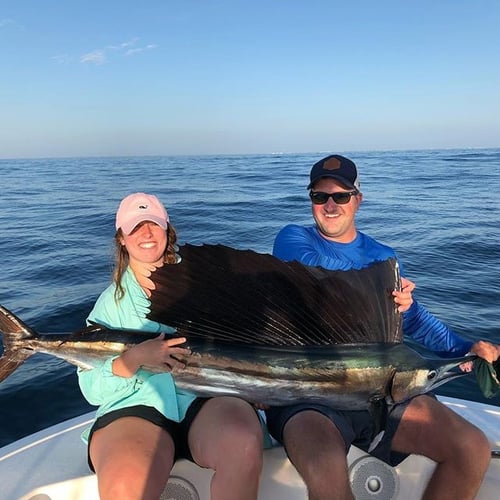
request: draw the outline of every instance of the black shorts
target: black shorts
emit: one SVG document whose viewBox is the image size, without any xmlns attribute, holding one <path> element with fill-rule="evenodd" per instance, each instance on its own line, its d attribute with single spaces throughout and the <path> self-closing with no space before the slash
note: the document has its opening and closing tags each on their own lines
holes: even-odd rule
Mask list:
<svg viewBox="0 0 500 500">
<path fill-rule="evenodd" d="M 372 414 L 366 410 L 355 411 L 351 410 L 336 410 L 330 407 L 318 404 L 305 403 L 281 407 L 272 407 L 266 411 L 267 426 L 270 433 L 279 443 L 283 444 L 283 430 L 287 421 L 296 414 L 302 411 L 310 410 L 319 412 L 329 418 L 339 431 L 344 439 L 346 452 L 348 453 L 350 446 L 354 445 L 362 450 L 392 466 L 396 466 L 409 455 L 391 450 L 392 440 L 397 430 L 402 417 L 410 401 L 392 406 L 387 413 L 384 428 L 375 436 L 375 424 Z M 434 397 L 431 393 L 426 396 Z"/>
<path fill-rule="evenodd" d="M 156 425 L 165 429 L 173 439 L 175 448 L 175 456 L 174 461 L 182 457 L 194 462 L 188 443 L 188 433 L 192 423 L 202 407 L 210 398 L 196 398 L 191 404 L 187 410 L 185 417 L 180 423 L 167 418 L 157 410 L 155 408 L 143 405 L 132 406 L 112 411 L 96 419 L 90 431 L 88 442 L 88 464 L 90 469 L 95 472 L 89 453 L 90 443 L 94 432 L 105 427 L 114 421 L 124 417 L 130 417 L 130 416 L 142 418 Z"/>
</svg>

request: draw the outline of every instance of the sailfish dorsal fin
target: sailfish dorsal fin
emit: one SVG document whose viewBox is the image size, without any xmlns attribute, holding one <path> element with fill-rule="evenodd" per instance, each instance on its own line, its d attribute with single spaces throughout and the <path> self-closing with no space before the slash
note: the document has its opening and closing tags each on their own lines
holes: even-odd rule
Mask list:
<svg viewBox="0 0 500 500">
<path fill-rule="evenodd" d="M 151 278 L 155 286 L 150 298 L 151 308 L 148 319 L 175 327 L 182 336 L 258 345 L 282 345 L 287 346 L 385 342 L 400 342 L 402 338 L 401 315 L 397 311 L 391 292 L 401 284 L 396 259 L 382 261 L 360 270 L 332 271 L 317 267 L 306 266 L 298 262 L 284 262 L 270 255 L 218 245 L 196 245 L 186 244 L 180 248 L 181 261 L 176 264 L 167 264 L 152 273 Z"/>
</svg>

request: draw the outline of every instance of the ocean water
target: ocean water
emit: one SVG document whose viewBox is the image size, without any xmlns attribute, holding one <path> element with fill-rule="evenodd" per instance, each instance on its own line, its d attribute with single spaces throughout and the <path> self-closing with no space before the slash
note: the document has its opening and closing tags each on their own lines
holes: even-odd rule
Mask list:
<svg viewBox="0 0 500 500">
<path fill-rule="evenodd" d="M 0 303 L 40 332 L 70 332 L 80 328 L 98 295 L 110 281 L 113 259 L 114 214 L 121 198 L 134 191 L 154 192 L 165 204 L 182 243 L 216 243 L 270 253 L 275 234 L 285 223 L 312 224 L 306 188 L 310 166 L 325 153 L 301 154 L 281 154 L 160 157 L 131 157 L 0 160 L 2 192 L 0 199 L 0 252 L 2 265 L 0 273 Z M 396 249 L 408 277 L 418 283 L 414 296 L 458 333 L 471 339 L 486 339 L 500 343 L 499 301 L 500 295 L 500 149 L 416 151 L 344 152 L 358 163 L 364 200 L 358 216 L 358 228 Z M 74 367 L 54 358 L 37 353 L 0 385 L 0 445 L 91 409 L 79 393 Z M 500 405 L 500 396 L 487 400 L 479 393 L 473 375 L 445 385 L 439 393 Z"/>
</svg>

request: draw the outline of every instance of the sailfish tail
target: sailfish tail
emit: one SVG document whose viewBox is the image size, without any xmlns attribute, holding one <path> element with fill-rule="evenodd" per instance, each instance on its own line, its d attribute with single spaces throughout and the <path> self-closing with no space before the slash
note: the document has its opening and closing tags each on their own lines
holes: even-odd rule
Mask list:
<svg viewBox="0 0 500 500">
<path fill-rule="evenodd" d="M 7 309 L 0 305 L 0 331 L 2 335 L 3 348 L 3 352 L 0 358 L 0 383 L 4 380 L 24 362 L 28 358 L 35 352 L 24 348 L 22 343 L 28 339 L 37 337 L 36 332 L 21 321 L 20 319 Z"/>
</svg>

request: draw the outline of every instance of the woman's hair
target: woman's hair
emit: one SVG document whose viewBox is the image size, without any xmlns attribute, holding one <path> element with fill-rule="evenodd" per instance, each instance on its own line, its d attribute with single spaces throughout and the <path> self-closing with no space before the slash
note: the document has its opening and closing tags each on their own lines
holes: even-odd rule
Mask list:
<svg viewBox="0 0 500 500">
<path fill-rule="evenodd" d="M 120 300 L 125 295 L 125 290 L 121 283 L 123 275 L 129 263 L 129 255 L 125 245 L 122 244 L 121 240 L 123 236 L 122 230 L 118 229 L 114 237 L 115 243 L 116 253 L 115 265 L 113 275 L 113 281 L 116 285 L 115 294 L 115 300 Z M 167 239 L 167 243 L 163 258 L 164 263 L 172 264 L 177 262 L 176 249 L 177 235 L 174 227 L 173 227 L 169 221 L 166 231 Z"/>
</svg>

